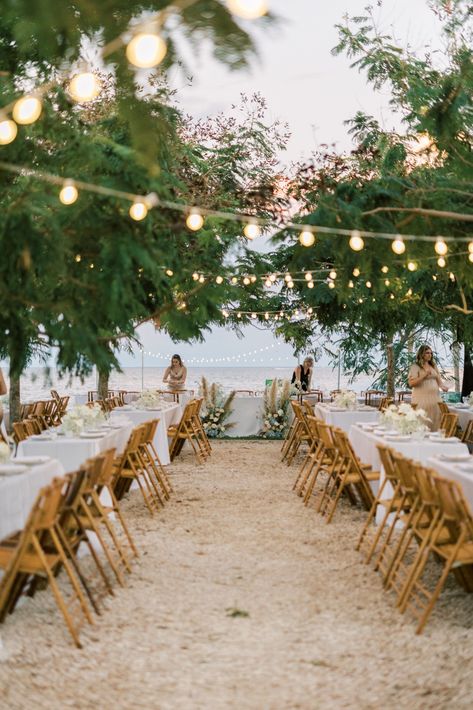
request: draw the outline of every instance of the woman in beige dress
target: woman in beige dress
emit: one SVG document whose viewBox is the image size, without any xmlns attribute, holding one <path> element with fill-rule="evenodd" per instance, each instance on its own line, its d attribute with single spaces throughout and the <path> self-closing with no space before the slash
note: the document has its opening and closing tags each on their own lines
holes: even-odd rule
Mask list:
<svg viewBox="0 0 473 710">
<path fill-rule="evenodd" d="M 171 365 L 164 371 L 163 382 L 167 383 L 171 391 L 183 389 L 184 387 L 187 375 L 187 370 L 182 361 L 181 357 L 177 354 L 172 356 Z"/>
<path fill-rule="evenodd" d="M 412 403 L 425 410 L 427 415 L 430 419 L 429 426 L 432 431 L 437 431 L 439 427 L 441 414 L 437 403 L 440 401 L 439 388 L 443 391 L 448 391 L 448 387 L 443 383 L 436 365 L 431 347 L 427 345 L 422 345 L 419 349 L 416 356 L 416 361 L 410 368 L 408 378 L 409 385 L 412 389 Z"/>
</svg>

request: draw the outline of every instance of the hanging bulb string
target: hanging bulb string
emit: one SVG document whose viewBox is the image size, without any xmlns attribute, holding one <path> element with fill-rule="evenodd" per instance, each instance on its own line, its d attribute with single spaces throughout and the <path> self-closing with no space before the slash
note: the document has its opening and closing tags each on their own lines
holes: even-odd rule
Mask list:
<svg viewBox="0 0 473 710">
<path fill-rule="evenodd" d="M 140 195 L 103 186 L 88 182 L 73 180 L 76 187 L 81 190 L 128 201 L 145 203 L 149 207 L 159 206 L 164 208 L 181 212 L 188 215 L 193 214 L 246 224 L 250 223 L 280 231 L 288 230 L 295 231 L 311 231 L 314 235 L 321 234 L 352 237 L 356 232 L 356 238 L 365 238 L 394 240 L 401 237 L 407 241 L 439 242 L 440 240 L 451 243 L 460 242 L 472 242 L 472 236 L 460 237 L 433 235 L 420 235 L 378 232 L 354 229 L 337 228 L 299 223 L 290 221 L 282 224 L 269 220 L 239 213 L 221 211 L 162 199 L 155 193 Z M 0 169 L 9 172 L 20 175 L 24 175 L 53 184 L 63 186 L 71 177 L 67 178 L 37 170 L 33 168 L 0 161 Z"/>
</svg>

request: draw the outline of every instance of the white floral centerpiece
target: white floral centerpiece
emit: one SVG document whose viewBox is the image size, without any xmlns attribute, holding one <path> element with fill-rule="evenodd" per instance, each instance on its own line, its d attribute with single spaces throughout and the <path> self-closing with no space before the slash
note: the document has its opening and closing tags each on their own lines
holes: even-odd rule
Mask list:
<svg viewBox="0 0 473 710">
<path fill-rule="evenodd" d="M 263 413 L 262 418 L 263 424 L 260 434 L 263 438 L 282 439 L 285 432 L 288 426 L 288 420 L 291 391 L 291 383 L 287 380 L 280 386 L 277 380 L 274 380 L 270 387 L 266 388 L 264 396 Z"/>
<path fill-rule="evenodd" d="M 105 416 L 99 404 L 95 404 L 91 407 L 84 405 L 79 405 L 68 411 L 62 419 L 62 427 L 65 433 L 74 436 L 89 428 L 103 424 L 105 421 Z"/>
<path fill-rule="evenodd" d="M 380 422 L 402 434 L 425 433 L 428 429 L 427 422 L 430 421 L 424 409 L 413 409 L 409 403 L 401 403 L 399 406 L 390 404 L 380 417 Z"/>
<path fill-rule="evenodd" d="M 348 410 L 356 409 L 357 403 L 357 397 L 355 392 L 347 390 L 343 390 L 335 396 L 333 404 L 338 407 Z"/>
<path fill-rule="evenodd" d="M 208 437 L 214 438 L 223 436 L 228 429 L 235 425 L 232 423 L 226 422 L 232 411 L 231 405 L 235 396 L 235 391 L 233 391 L 225 398 L 222 387 L 216 383 L 209 385 L 205 377 L 202 377 L 199 391 L 203 397 L 203 409 L 201 419 L 203 427 Z"/>
<path fill-rule="evenodd" d="M 164 408 L 168 407 L 170 403 L 162 398 L 160 394 L 155 391 L 151 390 L 144 390 L 140 395 L 133 403 L 133 407 L 140 409 Z"/>
<path fill-rule="evenodd" d="M 10 448 L 7 443 L 3 442 L 0 442 L 0 464 L 8 462 L 10 458 L 11 453 Z"/>
</svg>

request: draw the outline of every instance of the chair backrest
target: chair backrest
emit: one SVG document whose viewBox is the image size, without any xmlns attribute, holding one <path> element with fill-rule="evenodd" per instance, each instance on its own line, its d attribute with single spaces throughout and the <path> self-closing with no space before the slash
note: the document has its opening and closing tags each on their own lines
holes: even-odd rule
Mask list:
<svg viewBox="0 0 473 710">
<path fill-rule="evenodd" d="M 382 399 L 386 397 L 386 393 L 382 390 L 378 389 L 371 389 L 365 391 L 364 395 L 364 399 L 365 405 L 374 406 L 379 406 Z"/>
<path fill-rule="evenodd" d="M 440 507 L 443 528 L 448 530 L 450 537 L 450 544 L 456 544 L 461 536 L 462 540 L 473 540 L 473 521 L 469 507 L 464 497 L 460 484 L 455 481 L 438 476 L 433 481 L 438 493 L 438 503 Z"/>
<path fill-rule="evenodd" d="M 383 467 L 386 477 L 391 483 L 394 487 L 396 485 L 399 479 L 397 471 L 393 457 L 393 450 L 389 447 L 378 443 L 377 448 L 379 452 L 381 463 Z"/>
<path fill-rule="evenodd" d="M 302 405 L 304 409 L 306 416 L 313 416 L 314 412 L 313 406 L 311 405 L 309 401 L 304 399 L 303 401 L 302 399 Z"/>
<path fill-rule="evenodd" d="M 453 413 L 450 412 L 442 414 L 439 428 L 445 431 L 445 436 L 449 437 L 455 434 L 458 423 L 458 415 Z"/>
<path fill-rule="evenodd" d="M 384 396 L 379 400 L 378 407 L 379 411 L 383 411 L 389 407 L 393 402 L 393 399 L 389 397 Z"/>
<path fill-rule="evenodd" d="M 441 401 L 440 401 L 437 403 L 440 410 L 441 414 L 448 414 L 450 410 L 449 410 L 448 406 L 445 402 Z"/>
<path fill-rule="evenodd" d="M 473 445 L 473 419 L 471 419 L 467 424 L 467 425 L 463 433 L 461 438 L 462 442 L 467 444 L 468 445 Z"/>
</svg>

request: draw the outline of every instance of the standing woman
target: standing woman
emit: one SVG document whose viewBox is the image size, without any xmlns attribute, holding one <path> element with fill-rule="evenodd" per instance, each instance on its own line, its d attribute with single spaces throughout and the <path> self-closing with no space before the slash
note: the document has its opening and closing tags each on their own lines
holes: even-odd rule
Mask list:
<svg viewBox="0 0 473 710">
<path fill-rule="evenodd" d="M 183 389 L 184 387 L 187 375 L 187 370 L 182 361 L 181 357 L 177 354 L 172 356 L 171 365 L 167 367 L 163 377 L 163 382 L 166 382 L 171 390 L 176 390 Z"/>
<path fill-rule="evenodd" d="M 308 392 L 311 388 L 311 382 L 312 378 L 314 361 L 312 357 L 306 357 L 304 360 L 302 365 L 297 365 L 292 375 L 291 384 L 295 384 L 300 383 L 300 387 L 301 391 Z"/>
<path fill-rule="evenodd" d="M 0 441 L 7 441 L 6 436 L 6 431 L 5 427 L 3 423 L 3 407 L 0 401 Z M 1 368 L 0 369 L 0 396 L 7 394 L 7 388 L 6 384 Z"/>
<path fill-rule="evenodd" d="M 439 388 L 444 392 L 448 391 L 448 387 L 442 381 L 441 377 L 434 359 L 431 347 L 427 345 L 422 345 L 419 349 L 416 356 L 416 361 L 410 368 L 408 378 L 409 385 L 412 389 L 412 403 L 425 410 L 430 420 L 429 428 L 433 431 L 437 431 L 439 427 L 441 415 L 438 403 L 440 401 Z"/>
</svg>

